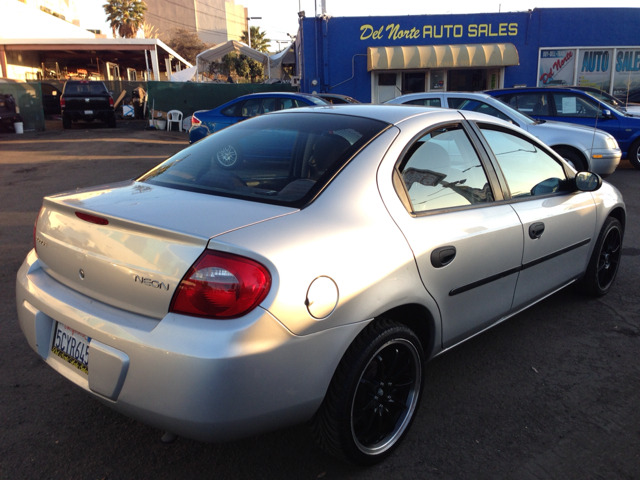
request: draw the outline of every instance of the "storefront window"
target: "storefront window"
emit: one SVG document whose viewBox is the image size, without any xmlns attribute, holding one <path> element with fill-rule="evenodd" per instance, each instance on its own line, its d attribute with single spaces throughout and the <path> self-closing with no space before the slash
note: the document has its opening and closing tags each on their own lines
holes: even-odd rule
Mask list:
<svg viewBox="0 0 640 480">
<path fill-rule="evenodd" d="M 575 85 L 595 87 L 613 95 L 624 102 L 640 102 L 640 49 L 601 47 L 590 47 L 573 49 L 540 49 L 539 65 L 538 86 L 553 85 Z"/>
<path fill-rule="evenodd" d="M 538 81 L 538 86 L 567 85 L 574 85 L 574 77 L 576 50 L 570 49 L 550 49 L 550 50 L 540 50 Z"/>
<path fill-rule="evenodd" d="M 445 70 L 432 70 L 430 73 L 430 90 L 434 91 L 445 90 Z"/>
<path fill-rule="evenodd" d="M 611 82 L 611 72 L 613 65 L 613 49 L 580 49 L 578 57 L 578 74 L 577 85 L 584 86 L 595 87 L 607 92 L 610 92 Z"/>
<path fill-rule="evenodd" d="M 447 91 L 481 91 L 487 89 L 487 79 L 488 73 L 486 69 L 453 69 L 448 71 L 447 84 Z"/>
<path fill-rule="evenodd" d="M 624 102 L 640 102 L 640 49 L 621 49 L 616 51 L 614 81 L 612 94 Z"/>
<path fill-rule="evenodd" d="M 402 88 L 402 92 L 403 94 L 419 92 L 426 92 L 426 72 L 422 71 L 423 72 L 409 72 L 403 73 Z"/>
</svg>

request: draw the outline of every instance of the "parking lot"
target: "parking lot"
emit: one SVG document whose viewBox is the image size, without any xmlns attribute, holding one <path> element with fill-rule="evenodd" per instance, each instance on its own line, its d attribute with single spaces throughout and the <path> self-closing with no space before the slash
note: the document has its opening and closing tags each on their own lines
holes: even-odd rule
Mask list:
<svg viewBox="0 0 640 480">
<path fill-rule="evenodd" d="M 207 444 L 180 438 L 169 444 L 161 443 L 161 432 L 115 413 L 55 373 L 30 349 L 20 331 L 15 312 L 15 273 L 32 245 L 33 225 L 43 195 L 132 178 L 188 145 L 186 133 L 148 130 L 144 122 L 122 120 L 114 130 L 92 125 L 63 131 L 59 122 L 50 122 L 45 132 L 26 132 L 22 135 L 0 133 L 0 461 L 0 479 L 58 478 L 63 479 L 195 478 L 242 479 L 320 478 L 453 479 L 640 479 L 640 303 L 636 288 L 640 281 L 640 176 L 625 160 L 609 180 L 624 193 L 628 214 L 621 269 L 610 295 L 597 299 L 582 296 L 576 288 L 566 289 L 428 364 L 425 393 L 415 423 L 400 448 L 384 463 L 364 470 L 337 461 L 317 448 L 304 425 L 231 443 Z"/>
</svg>

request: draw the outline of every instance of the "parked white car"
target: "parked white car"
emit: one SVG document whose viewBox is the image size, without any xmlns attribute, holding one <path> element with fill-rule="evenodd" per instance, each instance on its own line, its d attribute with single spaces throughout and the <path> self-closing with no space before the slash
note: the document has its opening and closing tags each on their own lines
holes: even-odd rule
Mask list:
<svg viewBox="0 0 640 480">
<path fill-rule="evenodd" d="M 447 92 L 435 93 L 423 92 L 403 95 L 386 102 L 392 104 L 407 104 L 475 111 L 491 115 L 513 123 L 543 141 L 560 155 L 578 171 L 587 170 L 606 176 L 612 174 L 619 163 L 622 154 L 617 142 L 613 136 L 601 130 L 562 122 L 546 121 L 538 121 L 514 109 L 498 99 L 483 93 L 459 92 Z"/>
</svg>

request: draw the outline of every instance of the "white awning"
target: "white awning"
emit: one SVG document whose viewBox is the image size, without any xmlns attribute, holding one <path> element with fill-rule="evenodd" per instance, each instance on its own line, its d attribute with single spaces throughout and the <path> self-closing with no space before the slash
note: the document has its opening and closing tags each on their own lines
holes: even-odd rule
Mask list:
<svg viewBox="0 0 640 480">
<path fill-rule="evenodd" d="M 500 43 L 498 44 L 470 44 L 448 45 L 403 46 L 387 47 L 369 47 L 367 51 L 367 71 L 378 70 L 388 70 L 477 67 L 508 66 L 519 64 L 519 57 L 515 45 L 508 43 Z"/>
</svg>

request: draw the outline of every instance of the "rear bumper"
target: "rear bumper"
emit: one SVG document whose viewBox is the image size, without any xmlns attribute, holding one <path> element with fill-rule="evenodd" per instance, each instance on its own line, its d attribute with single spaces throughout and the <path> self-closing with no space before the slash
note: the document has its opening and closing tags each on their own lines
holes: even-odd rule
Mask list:
<svg viewBox="0 0 640 480">
<path fill-rule="evenodd" d="M 68 118 L 73 121 L 87 121 L 98 120 L 106 122 L 115 117 L 115 113 L 113 109 L 98 110 L 94 109 L 89 109 L 85 110 L 63 110 L 62 113 L 63 116 Z"/>
<path fill-rule="evenodd" d="M 117 309 L 88 298 L 56 282 L 43 271 L 36 255 L 32 250 L 17 274 L 16 293 L 19 324 L 30 346 L 56 371 L 117 411 L 164 430 L 199 440 L 228 440 L 304 421 L 319 407 L 336 366 L 347 347 L 363 327 L 362 323 L 330 329 L 316 334 L 300 337 L 293 335 L 267 312 L 259 308 L 249 316 L 233 320 L 219 321 L 169 314 L 160 321 Z M 84 373 L 50 351 L 57 321 L 90 337 L 88 374 Z"/>
</svg>

